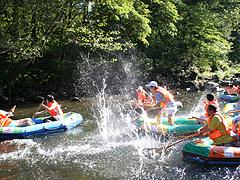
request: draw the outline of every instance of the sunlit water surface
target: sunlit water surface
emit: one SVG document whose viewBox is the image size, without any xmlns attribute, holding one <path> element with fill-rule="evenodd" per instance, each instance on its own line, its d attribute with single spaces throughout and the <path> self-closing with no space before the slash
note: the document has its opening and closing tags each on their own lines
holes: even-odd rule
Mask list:
<svg viewBox="0 0 240 180">
<path fill-rule="evenodd" d="M 165 154 L 155 159 L 149 159 L 142 154 L 143 148 L 162 146 L 164 137 L 159 137 L 155 139 L 147 136 L 143 137 L 139 137 L 129 129 L 129 125 L 126 119 L 127 106 L 123 99 L 117 96 L 106 97 L 103 89 L 95 98 L 83 99 L 77 102 L 67 101 L 60 102 L 65 112 L 73 111 L 81 113 L 85 119 L 82 124 L 74 129 L 66 132 L 50 135 L 38 137 L 31 139 L 6 141 L 0 143 L 0 179 L 240 179 L 240 167 L 211 167 L 183 161 L 181 149 L 183 145 L 186 141 L 175 146 Z M 179 98 L 183 103 L 184 108 L 179 111 L 178 116 L 189 116 L 190 112 L 198 105 L 197 103 L 202 96 L 202 93 L 190 93 L 182 92 Z M 31 117 L 39 105 L 23 106 L 18 107 L 15 113 L 16 117 Z M 171 137 L 167 141 L 174 141 Z"/>
</svg>

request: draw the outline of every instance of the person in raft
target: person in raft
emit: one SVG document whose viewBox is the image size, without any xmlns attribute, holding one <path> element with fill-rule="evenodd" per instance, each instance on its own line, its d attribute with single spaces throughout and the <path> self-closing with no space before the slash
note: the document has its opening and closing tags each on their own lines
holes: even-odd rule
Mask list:
<svg viewBox="0 0 240 180">
<path fill-rule="evenodd" d="M 174 99 L 172 94 L 165 88 L 158 86 L 158 83 L 155 81 L 151 81 L 145 86 L 151 89 L 150 90 L 153 96 L 154 103 L 151 105 L 147 107 L 144 108 L 149 109 L 149 111 L 154 110 L 156 115 L 155 118 L 158 124 L 161 124 L 161 119 L 163 111 L 165 111 L 168 117 L 168 123 L 171 125 L 175 125 L 174 121 L 174 117 L 177 111 L 177 106 L 178 106 Z"/>
<path fill-rule="evenodd" d="M 206 95 L 206 99 L 207 100 L 203 101 L 204 111 L 204 115 L 200 116 L 199 118 L 197 117 L 192 117 L 194 118 L 198 120 L 200 120 L 198 121 L 202 124 L 206 124 L 206 120 L 207 121 L 209 117 L 208 114 L 207 109 L 209 105 L 214 105 L 219 109 L 220 109 L 219 106 L 218 100 L 214 98 L 216 97 L 211 93 L 210 93 Z"/>
<path fill-rule="evenodd" d="M 230 128 L 227 122 L 220 113 L 215 105 L 212 104 L 208 106 L 207 111 L 209 118 L 207 124 L 199 129 L 198 128 L 198 133 L 204 135 L 208 135 L 211 140 L 213 140 L 213 144 L 215 145 L 232 146 L 233 142 L 236 141 L 236 138 L 231 136 L 230 133 Z"/>
<path fill-rule="evenodd" d="M 135 97 L 137 101 L 134 104 L 135 108 L 139 107 L 143 107 L 144 108 L 145 106 L 149 106 L 149 105 L 153 104 L 153 99 L 151 95 L 152 94 L 147 93 L 142 86 L 138 86 L 137 91 L 136 89 Z"/>
<path fill-rule="evenodd" d="M 9 111 L 11 112 L 5 112 L 7 111 L 0 110 L 0 127 L 21 127 L 33 125 L 33 123 L 31 119 L 32 118 L 25 118 L 16 120 L 12 120 L 12 119 L 8 117 L 13 116 L 13 112 L 15 111 L 16 106 L 15 106 Z"/>
<path fill-rule="evenodd" d="M 232 130 L 239 138 L 240 136 L 240 114 L 237 115 L 233 117 Z M 236 108 L 238 109 L 234 109 L 227 112 L 228 113 L 230 114 L 235 113 L 239 113 L 240 112 L 240 108 Z"/>
<path fill-rule="evenodd" d="M 136 91 L 135 97 L 136 96 L 137 103 L 139 106 L 143 106 L 143 105 L 146 100 L 146 92 L 143 88 L 142 86 L 139 86 Z"/>
<path fill-rule="evenodd" d="M 46 121 L 50 120 L 51 121 L 58 121 L 62 119 L 63 117 L 63 112 L 60 105 L 54 100 L 54 96 L 50 95 L 47 95 L 46 100 L 46 106 L 43 101 L 42 105 L 41 103 L 42 108 L 46 109 L 43 111 L 38 112 L 34 115 L 42 114 L 41 113 L 45 112 L 45 110 L 47 110 L 51 116 L 51 117 L 45 120 Z"/>
</svg>

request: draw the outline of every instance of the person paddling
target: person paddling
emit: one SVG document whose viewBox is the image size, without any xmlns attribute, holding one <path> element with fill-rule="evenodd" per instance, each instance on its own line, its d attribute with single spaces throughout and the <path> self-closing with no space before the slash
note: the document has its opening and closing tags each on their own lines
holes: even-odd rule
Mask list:
<svg viewBox="0 0 240 180">
<path fill-rule="evenodd" d="M 51 116 L 52 117 L 47 119 L 47 120 L 54 121 L 58 121 L 62 119 L 63 117 L 63 112 L 60 106 L 57 102 L 57 101 L 54 100 L 54 96 L 50 95 L 47 95 L 46 100 L 46 106 L 43 101 L 42 105 L 41 103 L 42 108 L 43 108 L 48 111 Z M 35 115 L 41 114 L 42 113 L 46 111 L 43 111 L 35 113 Z"/>
<path fill-rule="evenodd" d="M 5 112 L 7 111 L 0 110 L 0 127 L 20 127 L 33 125 L 33 123 L 31 119 L 32 118 L 25 118 L 16 120 L 12 120 L 12 119 L 8 117 L 13 116 L 13 112 L 15 111 L 16 106 L 15 106 L 9 111 L 11 112 Z"/>
<path fill-rule="evenodd" d="M 198 130 L 198 132 L 199 134 L 208 135 L 211 140 L 212 138 L 214 146 L 215 145 L 231 145 L 231 143 L 235 141 L 235 138 L 231 136 L 230 135 L 230 128 L 228 124 L 221 114 L 220 113 L 217 108 L 216 105 L 210 104 L 212 105 L 208 105 L 207 111 L 207 115 L 209 116 L 207 124 Z"/>
</svg>

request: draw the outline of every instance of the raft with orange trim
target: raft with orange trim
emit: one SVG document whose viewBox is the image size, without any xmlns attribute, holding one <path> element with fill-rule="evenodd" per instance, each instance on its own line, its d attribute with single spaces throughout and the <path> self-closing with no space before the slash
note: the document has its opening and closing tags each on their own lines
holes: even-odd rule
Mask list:
<svg viewBox="0 0 240 180">
<path fill-rule="evenodd" d="M 199 141 L 200 140 L 195 140 L 185 144 L 182 151 L 183 153 L 184 158 L 188 160 L 194 161 L 205 164 L 220 165 L 240 165 L 240 147 L 232 147 L 220 146 L 212 145 L 212 140 L 208 138 L 204 138 Z"/>
</svg>

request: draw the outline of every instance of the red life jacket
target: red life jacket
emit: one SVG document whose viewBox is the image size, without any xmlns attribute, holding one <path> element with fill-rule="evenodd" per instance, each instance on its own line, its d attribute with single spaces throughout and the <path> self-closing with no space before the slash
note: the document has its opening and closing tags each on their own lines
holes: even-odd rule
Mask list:
<svg viewBox="0 0 240 180">
<path fill-rule="evenodd" d="M 238 86 L 233 85 L 232 90 L 233 93 L 237 93 L 238 91 Z"/>
<path fill-rule="evenodd" d="M 47 105 L 48 109 L 49 108 L 55 107 L 53 109 L 49 110 L 49 114 L 50 113 L 52 117 L 60 115 L 63 115 L 63 112 L 59 104 L 54 100 L 52 101 L 54 102 L 49 102 Z"/>
<path fill-rule="evenodd" d="M 0 125 L 3 127 L 5 127 L 9 125 L 12 121 L 12 119 L 8 118 L 6 119 L 7 116 L 1 113 L 0 114 Z"/>
<path fill-rule="evenodd" d="M 209 134 L 209 138 L 213 140 L 219 137 L 226 135 L 230 135 L 230 129 L 227 122 L 224 119 L 219 113 L 215 113 L 211 115 L 208 120 L 208 124 L 210 124 L 213 118 L 213 116 L 219 116 L 221 120 L 220 123 L 222 123 L 223 127 L 224 127 L 223 132 L 217 129 L 212 130 Z"/>
<path fill-rule="evenodd" d="M 228 86 L 226 90 L 227 94 L 231 95 L 232 94 L 232 90 L 230 86 Z"/>
</svg>

